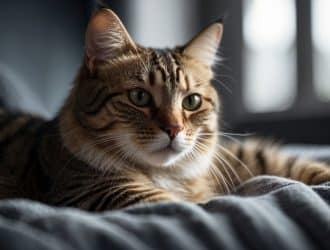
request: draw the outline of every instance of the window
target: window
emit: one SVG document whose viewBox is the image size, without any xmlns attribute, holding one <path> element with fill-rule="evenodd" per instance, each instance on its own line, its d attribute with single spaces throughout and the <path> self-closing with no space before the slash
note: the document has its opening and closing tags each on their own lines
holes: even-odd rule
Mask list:
<svg viewBox="0 0 330 250">
<path fill-rule="evenodd" d="M 243 101 L 248 111 L 255 113 L 259 112 L 280 111 L 284 110 L 291 106 L 296 93 L 296 48 L 295 44 L 296 38 L 296 15 L 295 0 L 243 0 L 243 38 L 244 42 L 243 63 Z"/>
<path fill-rule="evenodd" d="M 326 101 L 330 101 L 330 30 L 329 26 L 330 22 L 330 0 L 312 0 L 312 26 L 313 48 L 314 79 L 316 90 L 317 95 L 321 100 Z"/>
</svg>

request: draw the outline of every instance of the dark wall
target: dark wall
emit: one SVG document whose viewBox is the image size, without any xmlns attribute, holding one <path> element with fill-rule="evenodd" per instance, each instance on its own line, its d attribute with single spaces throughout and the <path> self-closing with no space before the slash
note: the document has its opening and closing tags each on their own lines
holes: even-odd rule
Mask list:
<svg viewBox="0 0 330 250">
<path fill-rule="evenodd" d="M 5 79 L 15 79 L 15 85 L 15 89 L 20 87 L 16 85 L 26 85 L 36 96 L 40 96 L 40 101 L 52 114 L 57 109 L 68 90 L 76 72 L 81 62 L 84 44 L 84 31 L 88 17 L 89 1 L 70 0 L 42 1 L 44 0 L 22 1 L 1 0 L 0 3 L 0 72 L 7 75 L 1 77 Z M 14 84 L 6 83 L 10 85 Z"/>
</svg>

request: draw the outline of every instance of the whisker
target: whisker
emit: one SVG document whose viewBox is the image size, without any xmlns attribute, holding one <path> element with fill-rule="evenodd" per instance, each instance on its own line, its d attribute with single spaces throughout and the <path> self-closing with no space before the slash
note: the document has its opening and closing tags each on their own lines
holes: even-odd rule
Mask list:
<svg viewBox="0 0 330 250">
<path fill-rule="evenodd" d="M 239 182 L 241 182 L 240 179 L 240 178 L 236 172 L 231 166 L 228 161 L 227 161 L 220 156 L 222 155 L 218 155 L 215 151 L 213 156 L 218 160 L 220 164 L 223 168 L 226 173 L 226 174 L 230 180 L 232 184 L 232 186 L 235 186 L 235 184 L 232 178 L 230 173 L 228 172 L 227 167 L 231 170 Z M 209 149 L 204 145 L 199 145 L 205 150 Z M 200 142 L 199 144 L 201 144 Z"/>
<path fill-rule="evenodd" d="M 251 171 L 245 163 L 243 162 L 229 150 L 223 146 L 219 145 L 221 144 L 216 144 L 216 145 L 219 149 L 223 151 L 230 156 L 235 160 L 242 166 L 243 166 L 248 173 L 251 177 L 254 177 L 253 173 Z M 200 138 L 201 140 L 205 140 L 206 139 Z"/>
<path fill-rule="evenodd" d="M 240 160 L 240 159 L 227 149 L 225 147 L 218 145 L 216 146 L 218 146 L 220 150 L 222 150 L 229 155 L 243 166 L 248 173 L 251 177 L 254 177 L 254 175 L 245 163 Z"/>
<path fill-rule="evenodd" d="M 224 185 L 227 191 L 227 193 L 230 193 L 230 189 L 226 179 L 218 167 L 215 166 L 213 162 L 210 162 L 210 167 L 209 169 L 212 175 L 215 179 L 217 183 L 223 187 L 223 185 Z M 193 151 L 197 149 L 197 153 L 198 151 L 201 155 L 203 153 L 202 150 L 203 148 L 199 147 L 201 146 L 196 144 L 196 148 L 193 149 Z M 220 175 L 222 182 L 219 180 L 218 175 Z"/>
</svg>

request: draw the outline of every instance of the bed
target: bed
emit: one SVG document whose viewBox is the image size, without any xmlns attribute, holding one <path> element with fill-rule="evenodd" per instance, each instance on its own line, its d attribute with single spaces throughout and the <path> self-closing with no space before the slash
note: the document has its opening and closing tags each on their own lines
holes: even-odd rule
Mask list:
<svg viewBox="0 0 330 250">
<path fill-rule="evenodd" d="M 309 187 L 301 183 L 277 177 L 264 176 L 254 178 L 243 184 L 232 194 L 227 196 L 217 197 L 205 204 L 177 203 L 164 203 L 134 206 L 126 209 L 101 213 L 92 213 L 70 208 L 57 208 L 26 200 L 0 200 L 0 249 L 10 250 L 15 249 L 55 249 L 62 250 L 85 249 L 102 250 L 107 249 L 190 249 L 231 249 L 235 250 L 246 249 L 274 250 L 285 249 L 310 250 L 317 249 L 330 249 L 330 183 Z M 311 147 L 307 149 L 303 147 L 290 147 L 285 150 L 293 154 L 302 153 L 305 157 L 320 158 L 325 161 L 330 159 L 330 147 Z"/>
</svg>

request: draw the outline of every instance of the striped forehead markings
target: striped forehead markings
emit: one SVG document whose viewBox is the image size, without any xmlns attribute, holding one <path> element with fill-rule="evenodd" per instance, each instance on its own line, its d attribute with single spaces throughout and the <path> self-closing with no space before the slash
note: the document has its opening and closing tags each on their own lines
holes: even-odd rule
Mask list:
<svg viewBox="0 0 330 250">
<path fill-rule="evenodd" d="M 151 71 L 149 73 L 149 82 L 150 86 L 154 86 L 156 83 L 156 79 L 155 72 Z"/>
<path fill-rule="evenodd" d="M 175 52 L 166 51 L 156 51 L 151 51 L 151 62 L 153 66 L 152 70 L 149 74 L 149 84 L 152 86 L 156 85 L 156 83 L 161 84 L 161 85 L 166 84 L 169 88 L 173 90 L 177 88 L 181 81 L 187 81 L 184 77 L 184 72 L 178 56 Z M 190 86 L 188 84 L 186 82 L 186 86 Z M 160 79 L 159 74 L 162 74 Z"/>
<path fill-rule="evenodd" d="M 181 68 L 182 67 L 177 67 L 176 70 L 176 80 L 179 84 L 180 83 L 182 78 L 181 79 L 181 75 L 183 75 L 183 72 Z"/>
</svg>

